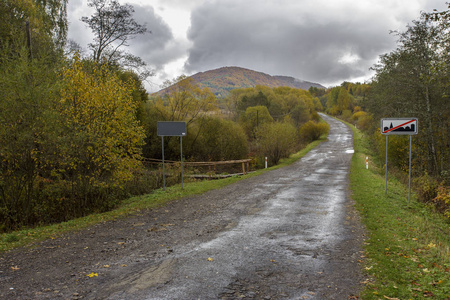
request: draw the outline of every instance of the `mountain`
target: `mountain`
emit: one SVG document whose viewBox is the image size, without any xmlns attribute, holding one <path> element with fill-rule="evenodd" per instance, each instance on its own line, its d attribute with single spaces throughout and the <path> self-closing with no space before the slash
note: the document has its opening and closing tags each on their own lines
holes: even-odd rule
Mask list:
<svg viewBox="0 0 450 300">
<path fill-rule="evenodd" d="M 191 76 L 198 86 L 202 88 L 208 87 L 217 97 L 222 98 L 228 95 L 231 90 L 236 89 L 253 87 L 257 85 L 272 87 L 289 86 L 287 87 L 298 88 L 308 90 L 311 86 L 324 89 L 326 88 L 320 84 L 304 81 L 292 77 L 284 76 L 273 76 L 263 73 L 239 67 L 224 67 L 217 69 L 198 73 Z M 158 92 L 159 95 L 164 94 L 171 88 L 169 87 Z"/>
</svg>

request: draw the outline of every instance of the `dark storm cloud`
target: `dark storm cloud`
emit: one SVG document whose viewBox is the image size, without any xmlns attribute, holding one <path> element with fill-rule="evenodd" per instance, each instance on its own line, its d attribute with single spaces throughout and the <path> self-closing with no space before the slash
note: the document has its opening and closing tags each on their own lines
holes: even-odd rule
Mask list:
<svg viewBox="0 0 450 300">
<path fill-rule="evenodd" d="M 387 33 L 396 26 L 395 19 L 381 15 L 377 15 L 377 11 L 353 11 L 353 15 L 344 9 L 335 11 L 322 6 L 313 11 L 311 6 L 294 4 L 302 1 L 282 1 L 274 3 L 267 1 L 248 1 L 244 4 L 240 1 L 210 1 L 194 10 L 191 17 L 191 27 L 187 36 L 193 43 L 185 67 L 188 72 L 196 72 L 224 66 L 240 66 L 275 75 L 289 75 L 305 80 L 314 81 L 326 84 L 349 78 L 354 78 L 366 75 L 378 56 L 395 46 L 395 38 Z"/>
<path fill-rule="evenodd" d="M 142 58 L 152 68 L 157 72 L 167 63 L 178 58 L 183 55 L 186 47 L 182 48 L 179 43 L 175 41 L 171 30 L 165 21 L 155 13 L 153 7 L 149 6 L 132 4 L 134 11 L 133 18 L 140 24 L 145 24 L 148 30 L 146 34 L 135 37 L 129 41 L 129 47 L 120 48 Z M 75 41 L 89 53 L 88 44 L 92 42 L 94 37 L 87 25 L 80 20 L 83 16 L 91 16 L 94 12 L 92 8 L 88 8 L 85 2 L 78 0 L 69 1 L 68 15 L 70 23 L 69 32 L 69 38 Z"/>
<path fill-rule="evenodd" d="M 171 30 L 167 24 L 162 18 L 155 14 L 153 7 L 149 6 L 145 6 L 133 5 L 135 12 L 133 16 L 138 23 L 146 25 L 148 31 L 145 35 L 139 36 L 130 41 L 130 52 L 140 57 L 150 65 L 159 70 L 167 63 L 178 58 L 183 55 L 185 50 L 179 43 L 175 41 Z"/>
</svg>

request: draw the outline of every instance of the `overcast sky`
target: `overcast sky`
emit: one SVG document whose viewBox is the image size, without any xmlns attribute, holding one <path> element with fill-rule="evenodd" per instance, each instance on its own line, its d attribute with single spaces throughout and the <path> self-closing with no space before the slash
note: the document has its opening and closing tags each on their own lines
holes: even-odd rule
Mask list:
<svg viewBox="0 0 450 300">
<path fill-rule="evenodd" d="M 344 81 L 363 82 L 370 79 L 373 75 L 369 68 L 377 62 L 380 55 L 396 49 L 396 36 L 388 33 L 392 30 L 404 31 L 407 25 L 419 18 L 422 11 L 430 12 L 434 9 L 447 10 L 446 0 L 243 0 L 119 0 L 121 4 L 130 3 L 135 9 L 134 18 L 140 23 L 145 24 L 151 32 L 132 40 L 127 50 L 144 59 L 155 72 L 155 76 L 149 78 L 146 87 L 151 92 L 157 91 L 164 80 L 171 79 L 183 74 L 189 75 L 226 66 L 237 66 L 274 75 L 284 75 L 329 86 L 338 85 Z M 91 31 L 80 19 L 93 14 L 92 9 L 87 6 L 88 0 L 69 0 L 68 14 L 69 22 L 69 38 L 77 42 L 88 52 L 87 45 L 93 38 Z"/>
</svg>

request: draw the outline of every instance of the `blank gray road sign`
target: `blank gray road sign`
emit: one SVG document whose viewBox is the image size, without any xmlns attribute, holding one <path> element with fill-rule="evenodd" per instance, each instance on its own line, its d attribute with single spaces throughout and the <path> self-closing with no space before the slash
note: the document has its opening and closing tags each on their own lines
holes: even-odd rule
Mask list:
<svg viewBox="0 0 450 300">
<path fill-rule="evenodd" d="M 389 118 L 387 119 L 381 119 L 381 133 L 384 135 L 414 135 L 418 134 L 418 118 Z"/>
<path fill-rule="evenodd" d="M 160 136 L 186 136 L 186 131 L 187 133 L 186 126 L 186 122 L 175 122 L 165 121 L 161 121 L 157 123 L 157 135 Z"/>
</svg>

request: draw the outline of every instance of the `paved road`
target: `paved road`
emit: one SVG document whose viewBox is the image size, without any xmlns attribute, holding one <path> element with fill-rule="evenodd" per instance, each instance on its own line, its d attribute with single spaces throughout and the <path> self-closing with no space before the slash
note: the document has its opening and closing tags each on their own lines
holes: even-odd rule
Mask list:
<svg viewBox="0 0 450 300">
<path fill-rule="evenodd" d="M 198 241 L 178 246 L 174 254 L 164 258 L 156 270 L 153 265 L 148 274 L 143 273 L 144 281 L 153 274 L 167 278 L 167 282 L 163 285 L 141 290 L 139 294 L 142 299 L 178 299 L 259 298 L 321 299 L 327 295 L 331 297 L 340 297 L 352 294 L 348 286 L 358 286 L 360 282 L 342 282 L 347 279 L 340 276 L 346 273 L 340 269 L 346 268 L 353 272 L 358 271 L 354 263 L 359 253 L 351 246 L 350 252 L 337 259 L 332 257 L 339 247 L 343 248 L 343 241 L 353 238 L 346 226 L 348 195 L 348 176 L 350 160 L 353 152 L 352 133 L 347 126 L 331 118 L 324 116 L 331 127 L 328 141 L 322 144 L 293 166 L 272 172 L 259 181 L 248 191 L 242 192 L 239 199 L 229 199 L 236 205 L 249 205 L 253 207 L 251 213 L 240 216 L 232 228 L 219 233 L 213 238 L 199 244 Z M 123 299 L 129 297 L 129 292 L 120 292 L 109 299 Z M 333 272 L 338 276 L 326 277 Z M 129 282 L 118 284 L 127 287 Z M 236 198 L 236 190 L 230 196 Z M 131 289 L 131 294 L 139 289 Z"/>
<path fill-rule="evenodd" d="M 254 177 L 203 195 L 176 201 L 157 211 L 150 211 L 134 217 L 98 225 L 88 230 L 53 241 L 48 241 L 35 249 L 9 254 L 0 261 L 0 267 L 26 262 L 20 271 L 5 274 L 6 281 L 0 280 L 0 295 L 22 298 L 105 299 L 350 299 L 359 292 L 362 280 L 358 264 L 363 233 L 349 196 L 348 179 L 350 161 L 353 151 L 352 131 L 342 123 L 324 115 L 331 128 L 328 139 L 295 164 Z M 98 273 L 98 277 L 85 276 L 92 272 Z M 27 288 L 22 286 L 25 281 L 31 283 Z M 15 287 L 7 292 L 7 287 Z M 35 275 L 44 273 L 45 277 Z"/>
</svg>

